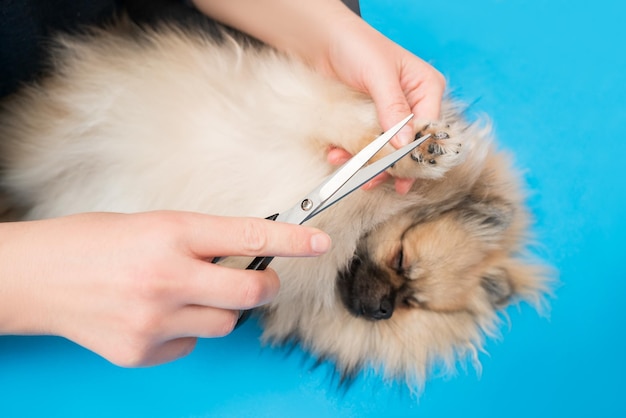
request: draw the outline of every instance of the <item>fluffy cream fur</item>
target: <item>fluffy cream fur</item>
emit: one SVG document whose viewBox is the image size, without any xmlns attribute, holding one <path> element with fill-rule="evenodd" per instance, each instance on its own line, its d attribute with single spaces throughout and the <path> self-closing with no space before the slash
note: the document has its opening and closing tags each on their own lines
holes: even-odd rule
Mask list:
<svg viewBox="0 0 626 418">
<path fill-rule="evenodd" d="M 263 217 L 290 207 L 336 168 L 325 162 L 326 148 L 333 143 L 354 153 L 381 132 L 371 99 L 318 75 L 296 61 L 267 48 L 225 35 L 219 42 L 200 33 L 168 28 L 145 32 L 122 25 L 115 29 L 60 40 L 54 73 L 39 84 L 25 88 L 3 105 L 0 121 L 0 162 L 4 171 L 3 183 L 15 205 L 28 208 L 26 218 L 43 218 L 87 211 L 135 212 L 156 209 L 182 209 L 222 215 Z M 477 286 L 465 308 L 444 312 L 414 306 L 398 309 L 389 320 L 371 321 L 350 314 L 339 298 L 336 286 L 337 274 L 346 269 L 365 233 L 399 221 L 406 214 L 422 213 L 426 222 L 444 222 L 436 214 L 455 210 L 470 198 L 478 202 L 498 198 L 514 208 L 514 218 L 489 248 L 482 250 L 480 260 L 462 259 L 468 269 L 488 269 L 494 267 L 482 255 L 498 252 L 498 267 L 510 271 L 514 302 L 520 298 L 537 302 L 546 285 L 542 269 L 522 259 L 528 225 L 520 184 L 507 158 L 493 148 L 488 127 L 465 121 L 452 103 L 445 101 L 442 121 L 424 128 L 434 133 L 445 132 L 450 137 L 431 141 L 439 147 L 435 155 L 428 155 L 428 143 L 396 165 L 395 174 L 419 179 L 406 197 L 396 194 L 389 183 L 367 192 L 360 190 L 309 222 L 332 235 L 333 251 L 317 259 L 276 259 L 272 265 L 283 279 L 280 294 L 263 312 L 264 340 L 279 343 L 295 339 L 316 356 L 333 360 L 342 374 L 349 376 L 366 366 L 376 368 L 386 377 L 406 380 L 412 387 L 421 385 L 435 362 L 452 368 L 457 358 L 475 358 L 485 334 L 494 334 L 500 305 L 494 306 Z M 455 248 L 431 247 L 432 251 L 465 257 L 463 240 Z M 447 267 L 434 261 L 431 280 L 437 281 L 437 271 Z M 479 239 L 481 231 L 467 228 L 468 237 Z M 432 243 L 446 239 L 434 232 Z"/>
</svg>

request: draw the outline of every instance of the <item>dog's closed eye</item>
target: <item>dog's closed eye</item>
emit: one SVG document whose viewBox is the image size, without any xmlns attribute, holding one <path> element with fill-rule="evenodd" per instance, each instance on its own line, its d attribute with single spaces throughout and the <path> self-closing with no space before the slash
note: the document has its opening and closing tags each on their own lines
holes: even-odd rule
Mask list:
<svg viewBox="0 0 626 418">
<path fill-rule="evenodd" d="M 404 265 L 405 258 L 403 249 L 402 245 L 393 258 L 391 263 L 391 267 L 397 274 L 402 275 L 403 275 L 405 270 Z"/>
<path fill-rule="evenodd" d="M 401 246 L 395 254 L 388 265 L 397 275 L 402 277 L 407 280 L 416 280 L 424 275 L 424 269 L 419 264 L 417 260 L 409 258 L 410 252 L 408 254 L 404 251 L 404 247 Z"/>
</svg>

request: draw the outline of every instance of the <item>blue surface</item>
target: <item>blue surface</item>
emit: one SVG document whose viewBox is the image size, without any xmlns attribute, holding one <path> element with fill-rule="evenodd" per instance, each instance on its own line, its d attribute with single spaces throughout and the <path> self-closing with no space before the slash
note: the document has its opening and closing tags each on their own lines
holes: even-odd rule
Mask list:
<svg viewBox="0 0 626 418">
<path fill-rule="evenodd" d="M 623 20 L 625 9 L 618 1 L 477 0 L 471 1 L 361 0 L 363 16 L 383 32 L 423 58 L 433 62 L 447 77 L 456 94 L 492 117 L 501 145 L 513 151 L 534 193 L 530 203 L 538 220 L 537 233 L 543 246 L 540 254 L 559 270 L 561 282 L 547 319 L 526 307 L 510 310 L 511 326 L 503 328 L 504 340 L 487 343 L 488 355 L 482 354 L 483 374 L 461 370 L 455 378 L 431 380 L 418 401 L 400 387 L 385 385 L 374 375 L 361 377 L 347 394 L 337 390 L 328 378 L 329 366 L 310 370 L 311 361 L 298 349 L 289 355 L 286 351 L 260 347 L 257 338 L 261 331 L 252 321 L 228 338 L 201 341 L 193 354 L 171 364 L 147 369 L 131 370 L 118 368 L 65 340 L 47 337 L 0 337 L 0 416 L 239 417 L 291 417 L 448 416 L 481 417 L 626 416 L 625 388 L 626 362 L 625 358 L 626 280 L 623 239 L 626 235 L 625 207 L 626 103 L 626 25 Z"/>
</svg>

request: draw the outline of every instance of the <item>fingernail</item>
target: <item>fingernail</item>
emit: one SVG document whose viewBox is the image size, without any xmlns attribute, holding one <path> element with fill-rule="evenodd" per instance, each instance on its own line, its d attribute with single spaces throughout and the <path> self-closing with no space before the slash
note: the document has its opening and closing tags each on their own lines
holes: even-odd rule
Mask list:
<svg viewBox="0 0 626 418">
<path fill-rule="evenodd" d="M 317 233 L 311 237 L 311 241 L 310 242 L 312 251 L 318 254 L 322 254 L 327 252 L 331 246 L 331 239 L 327 234 L 323 233 Z"/>
</svg>

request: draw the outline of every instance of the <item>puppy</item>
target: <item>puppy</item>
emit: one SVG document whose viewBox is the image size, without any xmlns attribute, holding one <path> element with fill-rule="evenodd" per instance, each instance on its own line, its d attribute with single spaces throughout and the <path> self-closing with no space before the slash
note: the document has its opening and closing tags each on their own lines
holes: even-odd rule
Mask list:
<svg viewBox="0 0 626 418">
<path fill-rule="evenodd" d="M 190 210 L 220 215 L 264 217 L 291 206 L 335 169 L 325 159 L 328 146 L 340 146 L 354 154 L 381 132 L 371 98 L 319 75 L 301 63 L 268 47 L 224 29 L 207 31 L 163 25 L 155 29 L 140 28 L 124 20 L 108 29 L 58 39 L 52 72 L 38 84 L 27 86 L 2 104 L 0 116 L 0 165 L 3 174 L 1 188 L 6 189 L 14 207 L 26 208 L 23 219 L 36 219 L 89 211 L 135 212 L 156 209 Z M 332 235 L 333 250 L 316 259 L 276 259 L 272 265 L 283 281 L 279 296 L 260 311 L 264 341 L 279 344 L 295 341 L 317 357 L 333 361 L 345 381 L 367 366 L 376 369 L 386 378 L 404 380 L 412 387 L 421 387 L 433 365 L 453 366 L 458 359 L 475 359 L 485 336 L 496 333 L 499 311 L 522 299 L 537 305 L 548 286 L 543 267 L 525 257 L 529 221 L 521 185 L 508 157 L 495 149 L 486 123 L 465 120 L 458 105 L 446 98 L 441 121 L 422 122 L 419 134 L 431 133 L 433 137 L 389 170 L 394 176 L 418 179 L 409 194 L 400 197 L 389 183 L 370 191 L 359 190 L 309 222 Z"/>
</svg>

